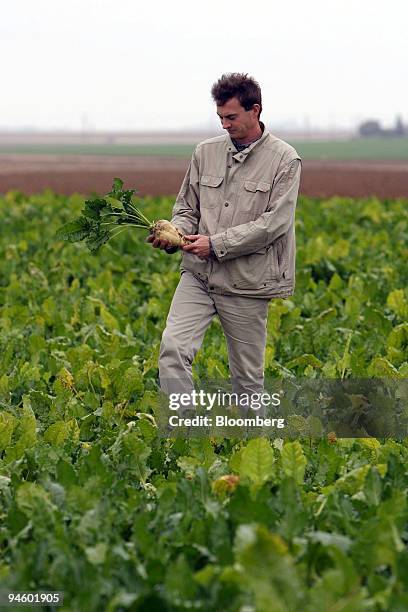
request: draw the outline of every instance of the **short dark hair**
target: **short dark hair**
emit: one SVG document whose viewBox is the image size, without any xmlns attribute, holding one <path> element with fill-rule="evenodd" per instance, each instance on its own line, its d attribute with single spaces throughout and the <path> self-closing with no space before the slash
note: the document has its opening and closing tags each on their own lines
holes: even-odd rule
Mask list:
<svg viewBox="0 0 408 612">
<path fill-rule="evenodd" d="M 244 73 L 227 73 L 222 75 L 220 79 L 213 84 L 211 91 L 212 96 L 217 105 L 222 106 L 232 97 L 236 97 L 245 110 L 251 110 L 254 104 L 260 104 L 260 116 L 262 109 L 262 104 L 261 89 L 257 81 L 253 78 Z"/>
</svg>

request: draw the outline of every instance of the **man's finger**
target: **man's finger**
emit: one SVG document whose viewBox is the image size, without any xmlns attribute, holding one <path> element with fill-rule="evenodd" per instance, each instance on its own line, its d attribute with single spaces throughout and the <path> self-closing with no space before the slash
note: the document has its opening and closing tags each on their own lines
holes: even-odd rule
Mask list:
<svg viewBox="0 0 408 612">
<path fill-rule="evenodd" d="M 160 242 L 159 240 L 160 246 L 160 248 L 163 250 L 169 247 L 173 246 L 169 241 L 165 240 L 161 240 Z"/>
<path fill-rule="evenodd" d="M 185 238 L 189 240 L 194 241 L 198 240 L 201 236 L 199 235 L 185 235 Z"/>
</svg>

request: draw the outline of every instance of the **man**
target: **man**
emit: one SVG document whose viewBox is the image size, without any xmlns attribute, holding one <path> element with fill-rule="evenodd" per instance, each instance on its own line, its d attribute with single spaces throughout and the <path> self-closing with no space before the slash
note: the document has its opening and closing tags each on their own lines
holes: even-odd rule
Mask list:
<svg viewBox="0 0 408 612">
<path fill-rule="evenodd" d="M 295 282 L 295 210 L 300 179 L 301 161 L 294 148 L 269 133 L 260 119 L 262 108 L 260 87 L 254 79 L 242 73 L 224 74 L 213 86 L 211 91 L 222 126 L 228 134 L 203 141 L 196 147 L 173 210 L 172 222 L 193 242 L 183 248 L 180 281 L 173 298 L 161 344 L 159 362 L 160 386 L 165 393 L 192 388 L 192 363 L 213 316 L 218 314 L 227 342 L 231 380 L 236 393 L 258 393 L 263 391 L 267 311 L 270 298 L 287 297 L 293 294 Z M 175 250 L 166 243 L 149 236 L 148 241 L 170 253 Z"/>
</svg>

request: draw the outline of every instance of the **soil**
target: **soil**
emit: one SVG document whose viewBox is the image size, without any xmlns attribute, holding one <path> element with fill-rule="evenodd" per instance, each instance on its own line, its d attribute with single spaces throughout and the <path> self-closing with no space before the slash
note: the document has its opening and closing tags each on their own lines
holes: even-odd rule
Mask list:
<svg viewBox="0 0 408 612">
<path fill-rule="evenodd" d="M 62 155 L 58 156 L 9 154 L 0 156 L 0 194 L 14 188 L 28 194 L 48 188 L 59 193 L 68 194 L 75 192 L 86 194 L 95 193 L 105 193 L 110 190 L 113 177 L 120 176 L 128 188 L 137 188 L 139 195 L 175 195 L 178 191 L 190 160 L 182 158 L 139 156 L 102 156 Z M 333 195 L 355 197 L 376 196 L 380 198 L 408 197 L 408 161 L 334 161 L 304 160 L 303 165 L 300 194 L 315 197 L 329 197 Z"/>
</svg>

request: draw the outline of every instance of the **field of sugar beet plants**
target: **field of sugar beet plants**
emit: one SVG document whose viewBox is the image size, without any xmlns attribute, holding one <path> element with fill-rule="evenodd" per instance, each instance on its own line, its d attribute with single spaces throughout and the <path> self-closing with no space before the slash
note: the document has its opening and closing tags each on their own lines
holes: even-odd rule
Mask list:
<svg viewBox="0 0 408 612">
<path fill-rule="evenodd" d="M 183 610 L 266 612 L 403 611 L 408 608 L 408 437 L 393 439 L 324 437 L 292 439 L 189 439 L 159 437 L 156 426 L 158 346 L 172 295 L 178 281 L 179 254 L 169 256 L 144 244 L 144 233 L 129 229 L 92 256 L 85 247 L 56 241 L 55 230 L 82 209 L 81 195 L 61 196 L 48 191 L 28 197 L 14 190 L 0 199 L 0 591 L 64 591 L 63 611 Z M 297 211 L 297 283 L 294 297 L 270 302 L 265 370 L 268 376 L 408 378 L 408 202 L 403 200 L 301 199 Z M 218 321 L 213 321 L 193 369 L 197 377 L 227 376 L 227 351 Z M 169 218 L 172 202 L 171 198 L 145 198 L 142 207 L 151 218 Z"/>
</svg>

